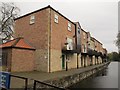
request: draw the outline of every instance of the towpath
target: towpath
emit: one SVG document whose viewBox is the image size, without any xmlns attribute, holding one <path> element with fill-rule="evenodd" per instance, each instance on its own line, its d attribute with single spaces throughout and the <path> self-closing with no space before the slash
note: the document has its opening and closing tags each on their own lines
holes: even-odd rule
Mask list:
<svg viewBox="0 0 120 90">
<path fill-rule="evenodd" d="M 76 69 L 71 69 L 67 71 L 63 70 L 65 71 L 60 71 L 51 73 L 41 72 L 36 71 L 28 72 L 15 72 L 10 74 L 15 75 L 28 78 L 29 82 L 29 84 L 32 84 L 33 82 L 33 80 L 44 81 L 54 79 L 56 79 L 68 76 L 75 74 L 80 73 L 91 70 L 92 69 L 102 66 L 104 66 L 102 65 L 106 63 L 101 64 L 97 65 L 96 65 L 84 67 Z M 11 80 L 11 88 L 22 88 L 20 87 L 24 86 L 24 80 L 17 78 L 19 79 L 12 77 Z"/>
</svg>

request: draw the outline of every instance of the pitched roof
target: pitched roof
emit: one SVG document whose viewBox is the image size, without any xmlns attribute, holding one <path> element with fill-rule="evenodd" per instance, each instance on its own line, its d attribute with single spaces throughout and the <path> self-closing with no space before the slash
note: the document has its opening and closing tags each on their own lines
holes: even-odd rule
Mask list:
<svg viewBox="0 0 120 90">
<path fill-rule="evenodd" d="M 102 45 L 103 45 L 101 42 L 96 39 L 97 38 L 92 37 L 93 39 Z"/>
<path fill-rule="evenodd" d="M 1 45 L 0 44 L 0 48 L 10 48 L 8 47 L 14 48 L 12 47 L 17 48 L 26 49 L 30 49 L 35 50 L 35 48 L 25 41 L 24 38 L 20 37 L 15 39 L 14 39 L 7 42 Z"/>
<path fill-rule="evenodd" d="M 37 12 L 44 10 L 48 8 L 52 9 L 54 11 L 66 19 L 70 22 L 75 25 L 75 23 L 73 22 L 65 16 L 59 12 L 49 5 L 47 6 L 37 10 L 24 15 L 16 18 L 13 20 L 17 20 L 24 17 Z"/>
<path fill-rule="evenodd" d="M 82 27 L 81 30 L 87 34 L 87 33 Z"/>
</svg>

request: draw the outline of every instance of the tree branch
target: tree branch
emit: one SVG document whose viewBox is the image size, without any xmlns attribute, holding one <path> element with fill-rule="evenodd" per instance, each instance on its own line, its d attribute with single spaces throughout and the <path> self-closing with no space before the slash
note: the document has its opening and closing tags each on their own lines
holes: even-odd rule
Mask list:
<svg viewBox="0 0 120 90">
<path fill-rule="evenodd" d="M 11 15 L 7 18 L 5 22 L 3 22 L 2 27 L 4 27 L 4 26 L 9 19 L 11 18 L 13 10 L 14 10 L 14 6 L 11 11 Z M 5 28 L 2 28 L 2 32 L 3 30 Z"/>
<path fill-rule="evenodd" d="M 7 40 L 11 38 L 11 35 L 13 38 L 12 34 L 14 33 L 13 28 L 14 22 L 14 18 L 19 14 L 17 14 L 19 11 L 18 7 L 15 6 L 14 3 L 2 3 L 1 11 L 0 12 L 3 14 L 1 15 L 0 16 L 2 16 L 1 20 L 0 21 L 0 35 L 4 37 L 1 37 L 4 39 L 2 40 Z"/>
</svg>

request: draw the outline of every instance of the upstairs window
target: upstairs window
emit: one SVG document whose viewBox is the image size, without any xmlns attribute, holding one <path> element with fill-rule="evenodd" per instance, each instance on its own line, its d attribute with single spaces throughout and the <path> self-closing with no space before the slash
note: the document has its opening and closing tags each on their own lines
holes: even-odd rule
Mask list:
<svg viewBox="0 0 120 90">
<path fill-rule="evenodd" d="M 33 14 L 30 18 L 30 24 L 34 24 L 35 22 L 35 16 Z"/>
<path fill-rule="evenodd" d="M 69 38 L 67 38 L 67 44 L 68 42 L 67 46 L 67 50 L 73 50 L 73 40 Z"/>
<path fill-rule="evenodd" d="M 68 30 L 71 31 L 72 29 L 71 28 L 71 24 L 72 23 L 68 22 Z"/>
<path fill-rule="evenodd" d="M 58 15 L 56 13 L 54 16 L 54 22 L 57 23 L 58 23 Z"/>
</svg>

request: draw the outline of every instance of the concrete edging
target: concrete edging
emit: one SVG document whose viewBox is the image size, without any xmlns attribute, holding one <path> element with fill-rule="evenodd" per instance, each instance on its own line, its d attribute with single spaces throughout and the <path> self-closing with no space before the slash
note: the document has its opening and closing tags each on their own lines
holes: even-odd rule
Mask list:
<svg viewBox="0 0 120 90">
<path fill-rule="evenodd" d="M 98 72 L 104 69 L 108 66 L 110 62 L 108 62 L 102 65 L 103 66 L 96 67 L 90 70 L 87 70 L 83 72 L 74 74 L 73 75 L 65 76 L 61 78 L 59 78 L 52 80 L 54 79 L 44 81 L 44 82 L 49 84 L 52 85 L 63 88 L 66 88 L 70 86 L 83 80 L 91 76 L 92 75 L 93 75 Z M 37 87 L 42 88 L 47 88 L 49 87 L 39 84 L 37 84 Z"/>
</svg>

